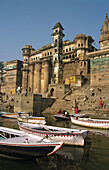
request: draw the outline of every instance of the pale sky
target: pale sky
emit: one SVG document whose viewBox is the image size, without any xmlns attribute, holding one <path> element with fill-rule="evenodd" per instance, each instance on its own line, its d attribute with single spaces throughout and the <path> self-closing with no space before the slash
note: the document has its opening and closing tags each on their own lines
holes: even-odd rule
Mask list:
<svg viewBox="0 0 109 170">
<path fill-rule="evenodd" d="M 64 29 L 64 33 L 65 35 L 64 40 L 68 40 L 73 41 L 75 36 L 79 34 L 91 35 L 95 42 L 94 46 L 99 49 L 99 43 L 100 31 L 104 23 L 104 18 L 105 20 L 106 12 L 109 16 L 109 0 L 52 0 L 0 0 L 0 22 L 1 20 L 0 29 L 0 61 L 9 61 L 18 59 L 23 61 L 22 52 L 22 48 L 26 45 L 32 45 L 33 48 L 38 49 L 47 44 L 53 42 L 51 35 L 53 31 L 52 29 L 57 22 L 61 23 Z"/>
</svg>

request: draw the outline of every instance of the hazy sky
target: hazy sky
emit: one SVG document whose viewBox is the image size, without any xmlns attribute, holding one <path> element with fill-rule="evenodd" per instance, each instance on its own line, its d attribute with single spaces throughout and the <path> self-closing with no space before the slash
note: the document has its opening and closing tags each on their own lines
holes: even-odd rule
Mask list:
<svg viewBox="0 0 109 170">
<path fill-rule="evenodd" d="M 65 35 L 64 40 L 68 40 L 73 41 L 76 34 L 82 34 L 91 35 L 95 42 L 94 46 L 99 49 L 99 43 L 100 31 L 104 23 L 104 18 L 105 20 L 106 12 L 109 16 L 109 0 L 0 0 L 0 61 L 10 61 L 16 59 L 23 60 L 22 53 L 22 48 L 26 45 L 32 45 L 33 48 L 38 49 L 47 44 L 53 42 L 51 35 L 53 31 L 52 29 L 57 22 L 59 21 L 62 25 L 64 29 L 64 33 Z"/>
</svg>

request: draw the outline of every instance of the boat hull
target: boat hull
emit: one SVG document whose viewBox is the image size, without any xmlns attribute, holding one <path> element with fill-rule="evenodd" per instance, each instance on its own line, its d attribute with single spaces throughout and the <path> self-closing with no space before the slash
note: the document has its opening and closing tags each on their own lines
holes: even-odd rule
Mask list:
<svg viewBox="0 0 109 170">
<path fill-rule="evenodd" d="M 21 130 L 28 133 L 40 136 L 47 136 L 51 139 L 58 142 L 62 142 L 66 145 L 73 145 L 80 146 L 84 146 L 84 140 L 87 135 L 88 131 L 87 130 L 82 133 L 82 132 L 73 133 L 67 132 L 59 133 L 47 131 L 49 132 L 46 131 L 43 131 L 31 128 L 28 126 L 22 126 L 22 125 L 20 122 L 19 125 L 20 130 Z"/>
<path fill-rule="evenodd" d="M 17 118 L 19 115 L 19 113 L 11 113 L 1 112 L 1 117 L 3 118 L 16 119 L 17 119 Z M 22 115 L 27 116 L 29 115 L 25 113 L 21 113 L 23 114 Z"/>
<path fill-rule="evenodd" d="M 39 157 L 43 157 L 47 156 L 47 154 L 53 151 L 55 147 L 56 146 L 36 146 L 38 147 L 34 146 L 12 146 L 5 144 L 6 145 L 0 144 L 0 153 L 3 157 L 3 155 L 6 157 L 13 157 L 15 159 L 31 159 Z"/>
<path fill-rule="evenodd" d="M 12 129 L 10 128 L 0 127 L 0 156 L 16 159 L 31 159 L 36 158 L 43 157 L 51 155 L 57 151 L 61 148 L 63 144 L 62 142 L 58 142 L 52 141 L 48 139 L 44 138 L 29 134 L 23 132 L 19 130 Z"/>
<path fill-rule="evenodd" d="M 71 121 L 72 123 L 77 125 L 89 127 L 94 128 L 107 129 L 109 129 L 109 121 L 102 120 L 100 121 L 101 120 L 97 121 L 95 120 L 96 121 L 91 121 L 91 119 L 89 119 L 85 118 L 87 119 L 82 119 L 78 118 L 78 119 L 71 117 Z M 95 119 L 92 119 L 93 120 Z"/>
<path fill-rule="evenodd" d="M 40 124 L 46 124 L 45 117 L 27 117 L 19 116 L 17 117 L 18 121 L 19 121 L 23 122 L 37 124 L 35 123 Z"/>
<path fill-rule="evenodd" d="M 53 116 L 58 120 L 70 120 L 70 118 L 71 116 L 76 117 L 82 117 L 86 115 L 84 114 L 70 114 L 66 116 L 67 115 L 60 114 L 55 115 Z"/>
<path fill-rule="evenodd" d="M 61 115 L 54 115 L 54 117 L 58 120 L 70 120 L 70 116 L 68 117 L 64 115 L 60 114 Z"/>
</svg>

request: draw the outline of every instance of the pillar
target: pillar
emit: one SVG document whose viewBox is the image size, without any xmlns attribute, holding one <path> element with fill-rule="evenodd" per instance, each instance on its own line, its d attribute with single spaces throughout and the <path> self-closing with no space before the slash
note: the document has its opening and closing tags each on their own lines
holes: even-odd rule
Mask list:
<svg viewBox="0 0 109 170">
<path fill-rule="evenodd" d="M 31 89 L 32 94 L 33 92 L 33 88 L 34 82 L 33 84 L 34 80 L 34 65 L 31 65 L 30 68 L 30 80 L 29 84 Z"/>
<path fill-rule="evenodd" d="M 37 93 L 41 93 L 41 64 L 42 63 L 38 62 L 36 64 L 35 62 L 34 73 L 34 92 L 35 94 L 37 90 Z"/>
<path fill-rule="evenodd" d="M 49 77 L 49 61 L 45 61 L 44 74 L 44 92 L 47 92 L 48 91 Z"/>
</svg>

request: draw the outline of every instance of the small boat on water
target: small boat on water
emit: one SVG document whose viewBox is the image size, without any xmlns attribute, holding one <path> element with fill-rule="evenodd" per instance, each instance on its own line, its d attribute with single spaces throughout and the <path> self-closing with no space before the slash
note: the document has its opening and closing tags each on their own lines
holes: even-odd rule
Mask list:
<svg viewBox="0 0 109 170">
<path fill-rule="evenodd" d="M 83 146 L 84 144 L 84 139 L 86 138 L 88 131 L 89 130 L 81 130 L 65 128 L 51 126 L 45 125 L 41 125 L 26 123 L 19 122 L 18 124 L 20 129 L 21 130 L 25 132 L 40 136 L 47 136 L 51 138 L 52 140 L 64 142 L 64 144 L 69 145 Z"/>
<path fill-rule="evenodd" d="M 84 117 L 86 115 L 84 114 L 69 114 L 65 115 L 61 113 L 61 114 L 54 115 L 54 117 L 58 120 L 70 120 L 71 115 L 72 116 L 75 117 Z"/>
<path fill-rule="evenodd" d="M 46 124 L 46 117 L 42 117 L 28 116 L 21 116 L 23 115 L 17 117 L 18 121 L 22 122 L 31 123 L 44 124 Z"/>
<path fill-rule="evenodd" d="M 97 128 L 105 129 L 109 129 L 109 120 L 94 119 L 88 118 L 80 118 L 76 117 L 78 118 L 72 117 L 71 118 L 71 122 L 74 124 L 88 127 Z"/>
<path fill-rule="evenodd" d="M 25 133 L 19 130 L 17 130 L 9 128 L 4 127 L 0 127 L 0 156 L 7 157 L 7 158 L 20 159 L 30 159 L 35 158 L 48 156 L 54 153 L 62 147 L 63 143 L 61 142 L 57 142 L 46 138 L 46 137 L 44 138 L 30 134 Z"/>
<path fill-rule="evenodd" d="M 11 113 L 5 112 L 0 112 L 0 116 L 3 118 L 7 118 L 18 119 L 16 118 L 20 115 L 24 116 L 28 116 L 28 112 L 27 114 L 24 112 Z"/>
</svg>

